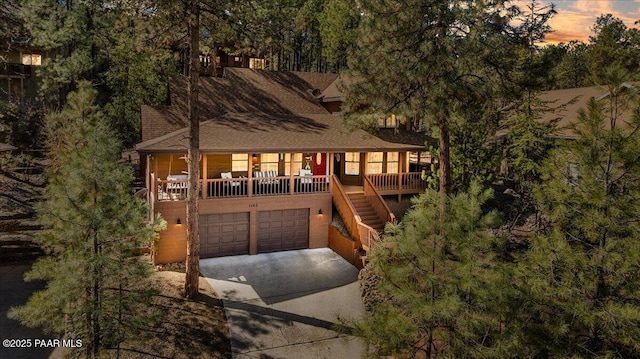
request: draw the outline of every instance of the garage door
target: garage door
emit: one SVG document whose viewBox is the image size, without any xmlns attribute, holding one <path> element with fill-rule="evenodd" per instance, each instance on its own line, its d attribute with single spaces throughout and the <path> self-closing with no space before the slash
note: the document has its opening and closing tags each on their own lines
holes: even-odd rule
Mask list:
<svg viewBox="0 0 640 359">
<path fill-rule="evenodd" d="M 201 254 L 201 258 L 205 258 L 234 255 L 241 255 L 249 253 L 249 212 L 231 213 L 201 215 L 199 226 L 200 230 Z"/>
<path fill-rule="evenodd" d="M 258 252 L 262 253 L 278 251 L 308 248 L 309 236 L 309 208 L 305 209 L 293 209 L 287 210 L 265 211 L 258 212 Z"/>
</svg>

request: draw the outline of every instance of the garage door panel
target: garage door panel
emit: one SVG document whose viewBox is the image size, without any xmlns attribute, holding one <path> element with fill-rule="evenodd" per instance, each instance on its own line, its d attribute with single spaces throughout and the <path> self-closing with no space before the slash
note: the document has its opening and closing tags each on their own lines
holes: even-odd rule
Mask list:
<svg viewBox="0 0 640 359">
<path fill-rule="evenodd" d="M 266 211 L 258 212 L 258 252 L 262 253 L 286 250 L 303 249 L 308 248 L 309 209 L 292 209 L 288 210 L 284 210 Z"/>
<path fill-rule="evenodd" d="M 209 214 L 200 216 L 200 232 L 202 245 L 201 250 L 201 257 L 205 258 L 232 255 L 248 254 L 249 250 L 249 212 L 242 213 Z"/>
</svg>

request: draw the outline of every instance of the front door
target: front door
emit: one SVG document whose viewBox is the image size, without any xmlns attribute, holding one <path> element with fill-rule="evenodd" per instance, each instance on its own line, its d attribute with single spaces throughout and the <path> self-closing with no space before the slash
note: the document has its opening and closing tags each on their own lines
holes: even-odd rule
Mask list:
<svg viewBox="0 0 640 359">
<path fill-rule="evenodd" d="M 325 153 L 315 153 L 312 155 L 313 167 L 313 175 L 326 175 L 327 163 L 327 154 Z"/>
</svg>

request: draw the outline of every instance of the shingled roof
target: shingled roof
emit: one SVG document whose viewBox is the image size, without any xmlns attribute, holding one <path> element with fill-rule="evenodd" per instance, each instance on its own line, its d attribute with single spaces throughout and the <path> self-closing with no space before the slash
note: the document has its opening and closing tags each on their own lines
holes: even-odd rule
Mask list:
<svg viewBox="0 0 640 359">
<path fill-rule="evenodd" d="M 297 72 L 282 72 L 236 68 L 226 68 L 224 78 L 214 78 L 200 77 L 199 82 L 199 119 L 205 121 L 229 113 L 290 114 L 328 114 L 326 110 L 315 97 L 339 78 L 337 74 L 320 74 Z M 182 76 L 176 76 L 170 80 L 170 106 L 158 107 L 142 106 L 142 140 L 147 141 L 183 127 L 187 126 L 187 79 Z"/>
<path fill-rule="evenodd" d="M 554 90 L 542 92 L 539 97 L 546 108 L 541 114 L 537 121 L 541 123 L 552 124 L 554 128 L 552 132 L 551 136 L 557 138 L 572 139 L 576 138 L 575 131 L 570 128 L 573 124 L 578 124 L 579 109 L 586 109 L 590 100 L 605 101 L 609 94 L 608 90 L 604 87 L 600 86 L 592 86 L 588 87 Z M 623 83 L 621 86 L 623 90 L 635 91 L 638 92 L 637 84 L 633 83 Z M 622 113 L 619 120 L 622 123 L 629 121 L 632 111 L 627 111 Z M 496 137 L 499 138 L 507 134 L 509 130 L 507 127 L 497 132 Z M 610 124 L 605 121 L 605 128 L 609 128 Z"/>
<path fill-rule="evenodd" d="M 362 130 L 346 132 L 338 115 L 326 114 L 286 115 L 253 114 L 226 114 L 200 124 L 200 150 L 204 153 L 279 153 L 283 152 L 366 151 L 417 151 L 425 149 L 423 145 L 400 144 L 383 140 Z M 177 153 L 186 152 L 185 138 L 188 134 L 188 129 L 184 128 L 139 144 L 135 148 L 142 153 Z"/>
<path fill-rule="evenodd" d="M 541 93 L 540 99 L 554 110 L 545 112 L 540 120 L 543 123 L 552 123 L 556 126 L 552 136 L 562 138 L 575 138 L 576 134 L 568 127 L 578 122 L 578 114 L 580 109 L 586 109 L 591 98 L 601 101 L 605 100 L 609 95 L 608 89 L 600 86 L 587 87 L 549 91 Z M 631 83 L 625 83 L 621 85 L 622 90 L 637 91 L 635 85 Z M 620 121 L 627 121 L 630 119 L 631 111 L 627 111 L 621 115 Z M 605 122 L 605 126 L 608 128 L 609 124 Z"/>
</svg>

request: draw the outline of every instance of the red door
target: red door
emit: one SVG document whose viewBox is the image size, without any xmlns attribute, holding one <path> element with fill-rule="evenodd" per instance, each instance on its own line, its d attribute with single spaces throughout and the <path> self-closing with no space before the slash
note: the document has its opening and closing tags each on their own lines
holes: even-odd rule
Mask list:
<svg viewBox="0 0 640 359">
<path fill-rule="evenodd" d="M 326 163 L 327 159 L 326 153 L 322 153 L 320 154 L 316 153 L 312 155 L 313 167 L 313 175 L 324 175 L 326 174 L 327 162 Z"/>
</svg>

